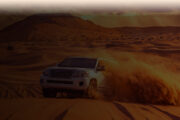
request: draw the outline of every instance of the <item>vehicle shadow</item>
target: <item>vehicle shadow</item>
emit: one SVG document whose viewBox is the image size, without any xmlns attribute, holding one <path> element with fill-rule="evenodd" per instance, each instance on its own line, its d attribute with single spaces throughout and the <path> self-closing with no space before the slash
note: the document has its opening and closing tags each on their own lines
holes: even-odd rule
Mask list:
<svg viewBox="0 0 180 120">
<path fill-rule="evenodd" d="M 72 99 L 83 98 L 90 98 L 82 92 L 58 92 L 56 97 L 57 99 L 66 98 Z"/>
</svg>

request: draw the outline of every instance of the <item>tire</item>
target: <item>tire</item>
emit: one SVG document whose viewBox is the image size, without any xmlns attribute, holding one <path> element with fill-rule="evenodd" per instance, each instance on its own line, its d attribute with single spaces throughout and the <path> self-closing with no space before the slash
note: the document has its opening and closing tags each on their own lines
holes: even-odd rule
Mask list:
<svg viewBox="0 0 180 120">
<path fill-rule="evenodd" d="M 97 80 L 96 79 L 92 79 L 89 84 L 89 86 L 87 90 L 87 94 L 89 98 L 95 98 L 95 95 L 97 91 Z"/>
<path fill-rule="evenodd" d="M 43 95 L 45 98 L 55 98 L 57 93 L 56 89 L 48 88 L 44 88 L 42 89 Z"/>
</svg>

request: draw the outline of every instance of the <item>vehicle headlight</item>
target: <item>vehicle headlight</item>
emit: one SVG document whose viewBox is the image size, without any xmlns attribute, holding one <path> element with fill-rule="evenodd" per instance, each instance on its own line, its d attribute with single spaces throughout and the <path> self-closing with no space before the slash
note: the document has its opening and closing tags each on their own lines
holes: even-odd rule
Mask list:
<svg viewBox="0 0 180 120">
<path fill-rule="evenodd" d="M 75 72 L 73 75 L 73 77 L 88 77 L 88 73 L 86 72 Z"/>
</svg>

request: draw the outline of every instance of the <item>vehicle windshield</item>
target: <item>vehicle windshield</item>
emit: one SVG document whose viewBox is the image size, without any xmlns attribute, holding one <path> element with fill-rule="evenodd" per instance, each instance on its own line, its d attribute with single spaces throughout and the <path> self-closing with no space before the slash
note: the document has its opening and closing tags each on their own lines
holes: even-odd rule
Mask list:
<svg viewBox="0 0 180 120">
<path fill-rule="evenodd" d="M 60 67 L 71 67 L 86 68 L 95 68 L 97 60 L 98 59 L 88 58 L 66 58 L 68 59 L 64 59 L 60 64 L 57 65 Z"/>
</svg>

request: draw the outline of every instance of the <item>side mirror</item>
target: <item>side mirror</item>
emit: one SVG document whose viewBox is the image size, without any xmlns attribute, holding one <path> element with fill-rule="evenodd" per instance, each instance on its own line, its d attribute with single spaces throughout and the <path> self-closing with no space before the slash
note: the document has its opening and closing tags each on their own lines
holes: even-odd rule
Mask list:
<svg viewBox="0 0 180 120">
<path fill-rule="evenodd" d="M 99 68 L 98 66 L 96 70 L 99 71 L 105 71 L 105 67 L 103 66 L 99 66 Z"/>
</svg>

